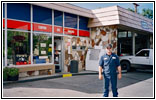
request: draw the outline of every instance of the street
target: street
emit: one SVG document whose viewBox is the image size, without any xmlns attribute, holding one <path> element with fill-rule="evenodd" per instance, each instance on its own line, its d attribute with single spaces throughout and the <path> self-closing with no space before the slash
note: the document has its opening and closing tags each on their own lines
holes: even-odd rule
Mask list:
<svg viewBox="0 0 156 100">
<path fill-rule="evenodd" d="M 3 97 L 26 97 L 24 98 L 31 97 L 47 97 L 51 98 L 56 97 L 102 97 L 103 89 L 103 81 L 99 80 L 98 78 L 98 74 L 96 75 L 85 75 L 75 76 L 63 78 L 59 78 L 43 80 L 36 81 L 30 82 L 18 83 L 8 84 L 3 86 Z M 120 80 L 118 80 L 118 87 L 119 97 L 142 97 L 140 98 L 147 97 L 153 97 L 153 74 L 148 72 L 132 71 L 134 72 L 124 73 L 122 75 L 122 79 Z M 110 88 L 110 92 L 109 96 L 112 97 L 112 93 Z"/>
</svg>

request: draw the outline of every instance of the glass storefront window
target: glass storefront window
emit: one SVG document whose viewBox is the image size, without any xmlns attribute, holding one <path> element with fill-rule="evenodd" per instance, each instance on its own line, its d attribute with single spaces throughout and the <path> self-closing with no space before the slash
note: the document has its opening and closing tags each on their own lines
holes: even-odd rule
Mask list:
<svg viewBox="0 0 156 100">
<path fill-rule="evenodd" d="M 55 9 L 54 14 L 54 25 L 63 26 L 63 12 L 60 11 L 56 11 Z"/>
<path fill-rule="evenodd" d="M 52 22 L 52 10 L 47 8 L 42 7 L 33 5 L 33 22 L 42 23 L 46 24 L 50 24 L 51 26 Z"/>
<path fill-rule="evenodd" d="M 132 37 L 132 32 L 130 31 L 128 31 L 128 37 Z"/>
<path fill-rule="evenodd" d="M 150 38 L 150 37 L 151 36 L 147 35 L 136 33 L 135 40 L 135 53 L 136 53 L 142 49 L 145 49 L 150 48 L 150 42 L 149 44 Z"/>
<path fill-rule="evenodd" d="M 5 28 L 5 3 L 3 3 L 3 28 Z"/>
<path fill-rule="evenodd" d="M 34 64 L 45 63 L 51 63 L 52 61 L 52 39 L 51 34 L 44 34 L 38 33 L 34 33 L 33 36 L 33 60 Z"/>
<path fill-rule="evenodd" d="M 24 32 L 12 31 L 8 31 L 7 34 L 7 43 L 8 41 L 7 46 L 8 44 L 7 51 L 7 56 L 8 54 L 7 59 L 8 65 L 24 65 L 32 63 L 29 61 L 31 61 L 30 58 L 31 58 L 30 55 L 30 33 L 28 32 Z"/>
<path fill-rule="evenodd" d="M 122 30 L 118 30 L 118 47 L 116 48 L 118 48 L 117 52 L 118 50 L 118 55 L 132 55 L 133 52 L 131 51 L 133 50 L 132 45 L 132 35 L 130 31 Z"/>
<path fill-rule="evenodd" d="M 65 13 L 65 27 L 68 27 L 77 29 L 77 15 L 69 14 L 70 13 Z"/>
<path fill-rule="evenodd" d="M 84 17 L 80 16 L 79 17 L 79 29 L 85 30 L 89 30 L 88 26 L 87 28 L 88 24 L 89 18 Z"/>
<path fill-rule="evenodd" d="M 3 3 L 3 18 L 5 18 L 5 3 Z"/>
<path fill-rule="evenodd" d="M 118 36 L 120 38 L 125 37 L 126 39 L 127 35 L 127 31 L 119 31 Z"/>
<path fill-rule="evenodd" d="M 24 3 L 7 3 L 7 18 L 15 19 L 19 20 L 30 21 L 30 4 Z"/>
</svg>

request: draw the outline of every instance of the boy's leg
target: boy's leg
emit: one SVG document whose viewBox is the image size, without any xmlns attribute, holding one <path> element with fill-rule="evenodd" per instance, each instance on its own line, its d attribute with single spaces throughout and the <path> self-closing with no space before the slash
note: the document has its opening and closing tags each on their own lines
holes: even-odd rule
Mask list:
<svg viewBox="0 0 156 100">
<path fill-rule="evenodd" d="M 102 96 L 107 97 L 109 96 L 109 84 L 110 78 L 105 76 L 104 74 L 104 95 Z"/>
<path fill-rule="evenodd" d="M 117 75 L 113 75 L 112 77 L 111 75 L 111 83 L 112 87 L 113 97 L 118 97 L 117 86 Z"/>
</svg>

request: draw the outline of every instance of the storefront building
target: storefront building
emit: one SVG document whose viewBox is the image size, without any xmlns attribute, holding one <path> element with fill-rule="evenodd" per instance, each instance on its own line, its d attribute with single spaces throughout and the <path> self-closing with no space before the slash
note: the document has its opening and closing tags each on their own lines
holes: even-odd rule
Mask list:
<svg viewBox="0 0 156 100">
<path fill-rule="evenodd" d="M 102 46 L 104 47 L 106 43 L 111 43 L 113 44 L 114 52 L 116 52 L 119 56 L 122 55 L 135 55 L 135 53 L 142 49 L 147 48 L 153 48 L 153 20 L 146 18 L 143 16 L 132 12 L 118 6 L 113 6 L 111 7 L 103 8 L 92 10 L 95 16 L 95 18 L 89 21 L 88 27 L 91 28 L 91 37 L 90 37 L 98 46 Z"/>
<path fill-rule="evenodd" d="M 85 69 L 85 60 L 88 48 L 95 48 L 95 46 L 102 46 L 104 49 L 106 44 L 111 43 L 113 44 L 113 51 L 119 55 L 122 54 L 128 54 L 132 55 L 139 50 L 143 48 L 153 48 L 153 31 L 152 20 L 145 18 L 141 15 L 135 14 L 117 6 L 93 10 L 90 10 L 71 5 L 72 4 L 52 3 L 4 3 L 3 6 L 3 65 L 10 67 L 16 67 L 20 69 L 20 77 L 23 77 L 35 75 L 53 74 L 56 72 L 70 72 L 70 60 L 78 60 L 78 70 L 81 71 Z M 130 14 L 131 16 L 127 15 Z"/>
</svg>

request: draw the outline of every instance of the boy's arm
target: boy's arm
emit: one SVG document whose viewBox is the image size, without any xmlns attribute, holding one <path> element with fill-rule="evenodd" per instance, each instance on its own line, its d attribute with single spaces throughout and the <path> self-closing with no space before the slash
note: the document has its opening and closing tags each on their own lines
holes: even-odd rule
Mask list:
<svg viewBox="0 0 156 100">
<path fill-rule="evenodd" d="M 102 72 L 102 68 L 103 67 L 99 66 L 99 80 L 102 80 L 103 79 Z"/>
<path fill-rule="evenodd" d="M 119 66 L 117 67 L 118 73 L 118 79 L 121 79 L 122 77 L 121 70 L 121 66 Z"/>
</svg>

